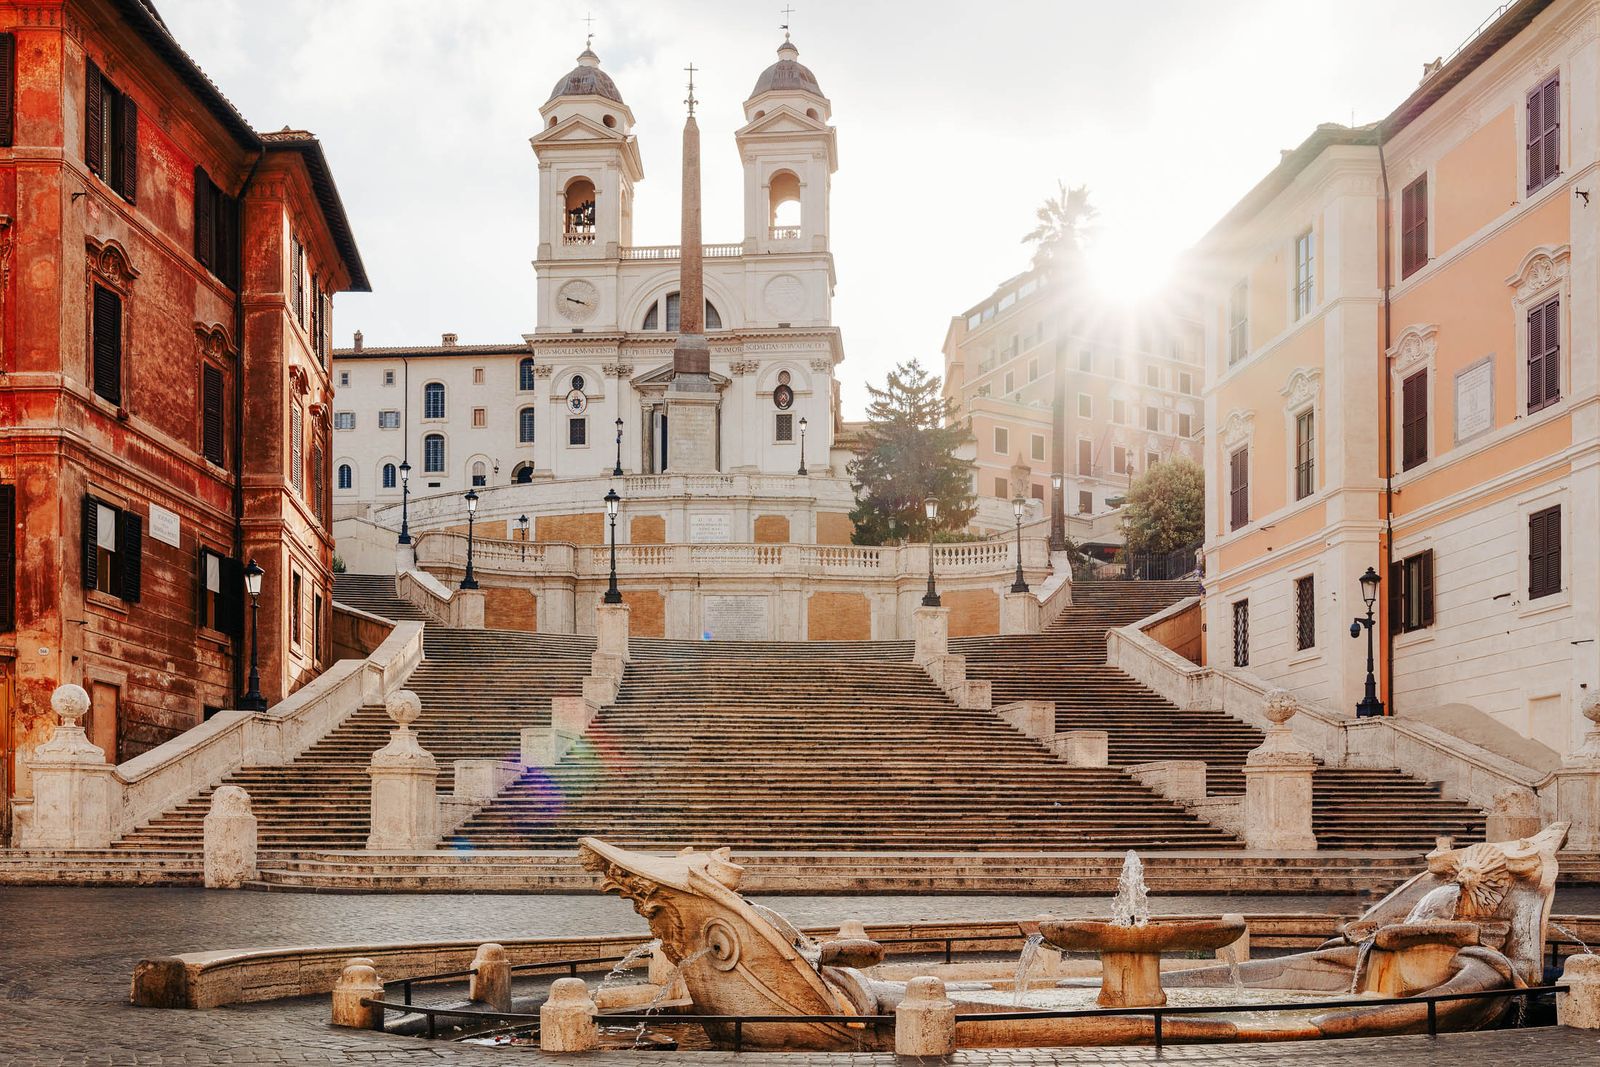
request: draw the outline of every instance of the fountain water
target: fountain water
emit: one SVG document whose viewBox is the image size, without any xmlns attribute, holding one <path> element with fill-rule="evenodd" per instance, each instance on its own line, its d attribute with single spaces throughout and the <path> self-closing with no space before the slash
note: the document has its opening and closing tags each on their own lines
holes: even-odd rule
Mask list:
<svg viewBox="0 0 1600 1067">
<path fill-rule="evenodd" d="M 1222 957 L 1227 965 L 1232 988 L 1237 992 L 1242 992 L 1244 988 L 1241 976 L 1238 959 L 1234 947 L 1230 944 L 1221 948 Z"/>
<path fill-rule="evenodd" d="M 1547 920 L 1547 925 L 1569 938 L 1580 946 L 1581 954 L 1586 955 L 1595 955 L 1594 950 L 1589 947 L 1577 934 L 1555 922 Z"/>
<path fill-rule="evenodd" d="M 1129 927 L 1143 927 L 1149 922 L 1150 914 L 1148 899 L 1148 890 L 1144 882 L 1142 861 L 1135 851 L 1129 849 L 1125 855 L 1117 890 L 1113 903 L 1111 922 L 1115 925 Z"/>
<path fill-rule="evenodd" d="M 1013 984 L 1013 1004 L 1017 1007 L 1023 1007 L 1026 993 L 1028 976 L 1034 964 L 1043 941 L 1042 935 L 1035 933 L 1027 938 L 1020 953 L 1015 978 Z"/>
<path fill-rule="evenodd" d="M 707 947 L 693 952 L 678 963 L 665 977 L 656 995 L 640 1012 L 644 1015 L 649 1015 L 659 1010 L 671 993 L 683 972 L 688 966 L 711 953 L 712 949 Z M 636 1049 L 643 1042 L 647 1025 L 646 1021 L 641 1021 L 637 1026 L 633 1044 Z"/>
<path fill-rule="evenodd" d="M 652 939 L 628 951 L 602 979 L 596 990 L 596 997 L 612 986 L 620 983 L 625 977 L 629 977 L 634 965 L 640 960 L 650 955 L 660 944 L 659 939 Z"/>
</svg>

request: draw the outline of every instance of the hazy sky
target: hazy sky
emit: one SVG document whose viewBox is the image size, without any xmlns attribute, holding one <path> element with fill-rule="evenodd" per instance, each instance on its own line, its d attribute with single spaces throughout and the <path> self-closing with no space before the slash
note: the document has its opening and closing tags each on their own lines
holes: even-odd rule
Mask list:
<svg viewBox="0 0 1600 1067">
<path fill-rule="evenodd" d="M 800 55 L 831 99 L 840 147 L 832 219 L 846 417 L 858 416 L 866 401 L 863 383 L 913 355 L 935 368 L 948 321 L 1028 263 L 1020 238 L 1057 180 L 1087 184 L 1100 211 L 1097 259 L 1104 277 L 1136 290 L 1156 280 L 1162 265 L 1199 235 L 1320 121 L 1368 122 L 1387 114 L 1418 82 L 1424 61 L 1452 52 L 1495 8 L 1494 0 L 1147 0 L 1139 4 L 1043 0 L 887 2 L 798 0 L 791 22 Z M 513 341 L 532 329 L 537 173 L 528 139 L 539 127 L 538 109 L 583 46 L 585 12 L 594 14 L 595 48 L 633 112 L 647 178 L 636 189 L 635 242 L 676 244 L 684 65 L 695 62 L 704 152 L 705 240 L 741 238 L 741 171 L 732 135 L 742 122 L 741 104 L 781 40 L 782 2 L 655 0 L 156 0 L 175 36 L 257 129 L 307 128 L 323 139 L 375 292 L 337 298 L 337 343 L 361 328 L 369 344 L 429 343 L 451 330 L 465 343 Z"/>
</svg>

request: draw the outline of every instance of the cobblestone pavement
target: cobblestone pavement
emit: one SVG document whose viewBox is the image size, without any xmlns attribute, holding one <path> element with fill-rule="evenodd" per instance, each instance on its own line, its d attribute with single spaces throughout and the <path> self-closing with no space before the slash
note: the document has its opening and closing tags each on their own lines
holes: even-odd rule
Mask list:
<svg viewBox="0 0 1600 1067">
<path fill-rule="evenodd" d="M 210 892 L 191 889 L 88 889 L 0 887 L 0 1065 L 433 1063 L 505 1065 L 543 1060 L 530 1048 L 489 1049 L 329 1028 L 326 997 L 204 1011 L 137 1009 L 126 1003 L 132 967 L 144 957 L 200 950 L 280 945 L 645 932 L 644 924 L 623 901 L 601 896 L 438 895 L 350 896 Z M 1458 1064 L 1471 1059 L 1494 1060 L 1497 1067 L 1600 1060 L 1600 1034 L 1550 1029 L 1486 1034 L 1260 1046 L 1180 1047 L 1164 1050 L 1158 1060 L 1224 1064 Z M 772 901 L 799 924 L 961 918 L 1028 918 L 1047 911 L 1063 915 L 1103 912 L 1105 902 L 1091 898 L 883 896 L 870 898 L 787 897 Z M 692 1062 L 788 1067 L 846 1063 L 859 1067 L 895 1062 L 892 1055 L 674 1053 L 594 1053 L 575 1060 L 594 1067 L 679 1067 Z M 1156 909 L 1171 912 L 1357 911 L 1360 906 L 1348 897 L 1159 897 Z M 1159 1058 L 1149 1049 L 976 1050 L 958 1055 L 959 1064 L 1143 1063 Z M 1600 911 L 1600 893 L 1559 894 L 1557 911 Z"/>
</svg>

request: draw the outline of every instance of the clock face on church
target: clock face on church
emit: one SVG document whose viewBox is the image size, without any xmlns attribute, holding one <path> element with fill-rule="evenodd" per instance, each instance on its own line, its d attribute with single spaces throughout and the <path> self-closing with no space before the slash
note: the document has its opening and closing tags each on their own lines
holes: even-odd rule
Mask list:
<svg viewBox="0 0 1600 1067">
<path fill-rule="evenodd" d="M 586 322 L 594 317 L 598 309 L 599 291 L 595 285 L 586 280 L 576 279 L 567 282 L 561 286 L 556 295 L 556 310 L 564 318 L 572 322 Z"/>
</svg>

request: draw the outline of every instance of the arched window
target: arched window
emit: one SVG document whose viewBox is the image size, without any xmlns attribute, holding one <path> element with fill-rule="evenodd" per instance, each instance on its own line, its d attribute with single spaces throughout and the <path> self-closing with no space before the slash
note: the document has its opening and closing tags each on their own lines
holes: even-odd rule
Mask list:
<svg viewBox="0 0 1600 1067">
<path fill-rule="evenodd" d="M 801 214 L 800 185 L 798 177 L 792 171 L 780 171 L 772 175 L 769 184 L 769 238 L 773 240 L 798 240 L 801 234 Z"/>
<path fill-rule="evenodd" d="M 353 486 L 353 471 L 351 465 L 347 463 L 341 463 L 337 470 L 337 488 L 341 490 L 350 490 Z"/>
<path fill-rule="evenodd" d="M 430 382 L 424 386 L 424 418 L 431 419 L 441 419 L 445 417 L 445 386 L 439 382 Z"/>
<path fill-rule="evenodd" d="M 381 479 L 382 487 L 386 489 L 392 489 L 396 487 L 397 475 L 397 469 L 395 464 L 391 463 L 385 463 L 382 468 Z"/>
<path fill-rule="evenodd" d="M 470 480 L 472 486 L 477 487 L 485 486 L 487 483 L 487 471 L 485 463 L 481 461 L 476 461 L 472 464 Z"/>
<path fill-rule="evenodd" d="M 518 387 L 520 391 L 532 391 L 536 388 L 535 362 L 530 356 L 521 360 L 519 364 L 519 382 Z"/>
<path fill-rule="evenodd" d="M 594 242 L 596 214 L 594 183 L 585 178 L 577 178 L 568 184 L 564 194 L 564 239 L 566 244 L 588 244 Z"/>
<path fill-rule="evenodd" d="M 519 410 L 519 442 L 525 444 L 535 442 L 535 421 L 536 409 L 532 407 L 525 407 Z"/>
<path fill-rule="evenodd" d="M 424 473 L 433 474 L 443 473 L 445 465 L 445 439 L 442 434 L 434 433 L 424 436 Z"/>
<path fill-rule="evenodd" d="M 512 475 L 513 484 L 527 484 L 532 482 L 535 466 L 530 462 L 519 463 L 513 470 Z"/>
<path fill-rule="evenodd" d="M 645 314 L 641 329 L 647 331 L 663 330 L 670 333 L 679 331 L 680 325 L 680 293 L 672 292 L 665 297 L 665 327 L 661 325 L 661 301 L 653 302 Z M 709 299 L 705 303 L 705 324 L 707 329 L 722 329 L 723 325 L 719 312 Z"/>
</svg>

